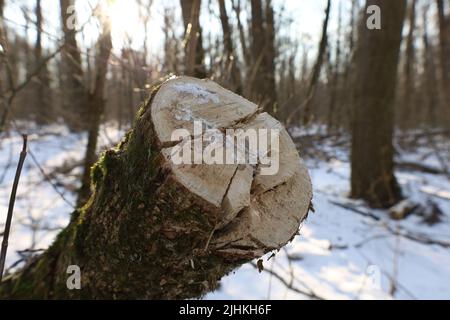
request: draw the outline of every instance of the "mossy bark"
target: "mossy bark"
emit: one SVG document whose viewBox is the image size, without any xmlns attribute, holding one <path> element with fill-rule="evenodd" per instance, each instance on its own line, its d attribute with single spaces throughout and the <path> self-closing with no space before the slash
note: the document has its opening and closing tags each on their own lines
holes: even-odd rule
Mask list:
<svg viewBox="0 0 450 320">
<path fill-rule="evenodd" d="M 17 273 L 6 277 L 0 286 L 0 298 L 77 299 L 166 299 L 199 297 L 216 288 L 220 279 L 233 269 L 249 259 L 221 255 L 207 247 L 217 219 L 205 203 L 172 181 L 173 177 L 163 164 L 148 110 L 151 100 L 140 110 L 134 127 L 117 147 L 104 153 L 92 169 L 92 196 L 86 205 L 73 213 L 70 224 L 62 231 L 49 249 Z M 66 283 L 69 276 L 66 272 L 68 265 L 78 265 L 81 270 L 81 290 L 68 290 Z M 180 192 L 188 195 L 180 198 Z"/>
</svg>

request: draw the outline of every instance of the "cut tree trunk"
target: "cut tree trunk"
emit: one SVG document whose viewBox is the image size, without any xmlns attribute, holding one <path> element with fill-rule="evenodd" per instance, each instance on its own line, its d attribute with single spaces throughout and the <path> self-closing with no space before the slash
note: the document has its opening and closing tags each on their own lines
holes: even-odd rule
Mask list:
<svg viewBox="0 0 450 320">
<path fill-rule="evenodd" d="M 153 90 L 150 99 L 139 111 L 133 128 L 118 146 L 106 152 L 92 169 L 92 196 L 86 205 L 73 213 L 70 224 L 62 231 L 49 249 L 17 273 L 7 276 L 0 287 L 0 298 L 81 298 L 98 299 L 105 298 L 150 299 L 197 298 L 217 288 L 220 279 L 238 266 L 273 250 L 277 250 L 293 239 L 309 210 L 312 196 L 311 182 L 307 170 L 301 160 L 289 135 L 279 122 L 266 113 L 259 113 L 256 105 L 208 80 L 181 77 L 169 80 Z M 185 141 L 170 141 L 173 129 L 184 128 L 192 133 L 192 121 L 202 121 L 208 128 L 227 129 L 263 128 L 280 130 L 279 148 L 280 168 L 275 175 L 261 175 L 260 165 L 213 164 L 175 165 L 170 159 L 174 146 Z M 81 290 L 68 290 L 66 283 L 69 276 L 66 272 L 69 265 L 79 265 L 81 272 Z"/>
</svg>

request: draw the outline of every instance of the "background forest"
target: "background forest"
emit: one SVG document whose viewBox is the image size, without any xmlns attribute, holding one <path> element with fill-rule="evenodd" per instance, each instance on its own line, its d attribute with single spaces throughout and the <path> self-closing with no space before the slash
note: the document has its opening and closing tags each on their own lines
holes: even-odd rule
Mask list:
<svg viewBox="0 0 450 320">
<path fill-rule="evenodd" d="M 264 259 L 264 272 L 258 273 L 256 262 L 245 265 L 223 280 L 219 289 L 208 295 L 208 299 L 411 299 L 450 299 L 450 0 L 202 0 L 59 0 L 0 0 L 0 233 L 3 229 L 18 156 L 22 147 L 21 134 L 29 134 L 29 151 L 18 191 L 5 272 L 17 270 L 49 246 L 58 232 L 68 224 L 71 210 L 84 204 L 89 196 L 90 169 L 101 152 L 117 144 L 132 124 L 139 107 L 148 96 L 150 88 L 175 74 L 210 79 L 256 103 L 286 125 L 310 172 L 314 190 L 314 211 L 302 226 L 300 236 L 269 260 Z M 367 27 L 368 7 L 374 4 L 381 8 L 382 30 L 371 30 Z"/>
</svg>

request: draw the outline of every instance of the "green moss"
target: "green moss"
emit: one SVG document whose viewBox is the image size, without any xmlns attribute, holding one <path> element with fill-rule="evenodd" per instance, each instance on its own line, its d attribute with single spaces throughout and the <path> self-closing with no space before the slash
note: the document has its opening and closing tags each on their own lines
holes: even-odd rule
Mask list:
<svg viewBox="0 0 450 320">
<path fill-rule="evenodd" d="M 106 174 L 106 169 L 103 165 L 102 160 L 100 157 L 100 161 L 95 164 L 91 169 L 91 174 L 92 184 L 93 188 L 101 183 L 103 178 Z"/>
</svg>

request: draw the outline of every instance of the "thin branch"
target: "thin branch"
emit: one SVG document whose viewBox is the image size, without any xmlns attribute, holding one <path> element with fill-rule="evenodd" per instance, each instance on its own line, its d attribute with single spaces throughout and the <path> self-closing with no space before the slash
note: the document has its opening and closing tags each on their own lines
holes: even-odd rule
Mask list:
<svg viewBox="0 0 450 320">
<path fill-rule="evenodd" d="M 444 240 L 434 239 L 430 238 L 423 234 L 410 232 L 402 228 L 398 229 L 399 230 L 395 229 L 386 223 L 382 221 L 382 219 L 376 215 L 368 211 L 365 211 L 349 204 L 341 203 L 335 201 L 329 200 L 332 204 L 354 212 L 366 217 L 370 218 L 380 223 L 380 226 L 385 228 L 387 231 L 396 236 L 398 236 L 420 243 L 428 245 L 436 245 L 445 248 L 450 248 L 450 243 Z"/>
<path fill-rule="evenodd" d="M 8 240 L 10 231 L 14 207 L 18 185 L 21 173 L 23 166 L 27 153 L 27 135 L 23 135 L 23 148 L 20 154 L 19 162 L 17 168 L 12 189 L 7 216 L 3 237 L 1 252 L 0 257 L 0 282 L 1 282 L 3 274 L 6 257 L 8 244 Z"/>
<path fill-rule="evenodd" d="M 326 300 L 312 292 L 307 292 L 300 289 L 296 287 L 291 283 L 287 281 L 281 276 L 271 269 L 269 269 L 265 268 L 264 271 L 267 272 L 281 282 L 289 289 L 297 293 L 308 297 L 312 299 L 319 300 Z M 253 262 L 251 264 L 254 268 L 259 269 L 257 265 Z"/>
<path fill-rule="evenodd" d="M 6 92 L 0 93 L 4 101 L 4 109 L 1 116 L 0 121 L 0 133 L 2 132 L 6 123 L 6 120 L 10 111 L 13 102 L 17 94 L 29 84 L 40 72 L 47 64 L 51 60 L 60 53 L 64 46 L 62 45 L 57 48 L 57 50 L 48 56 L 44 59 L 42 61 L 35 69 L 23 82 L 16 86 L 12 87 Z M 11 67 L 10 68 L 9 63 L 5 58 L 4 62 L 7 67 L 8 74 L 12 74 Z M 9 96 L 7 99 L 5 96 L 8 92 Z"/>
</svg>

